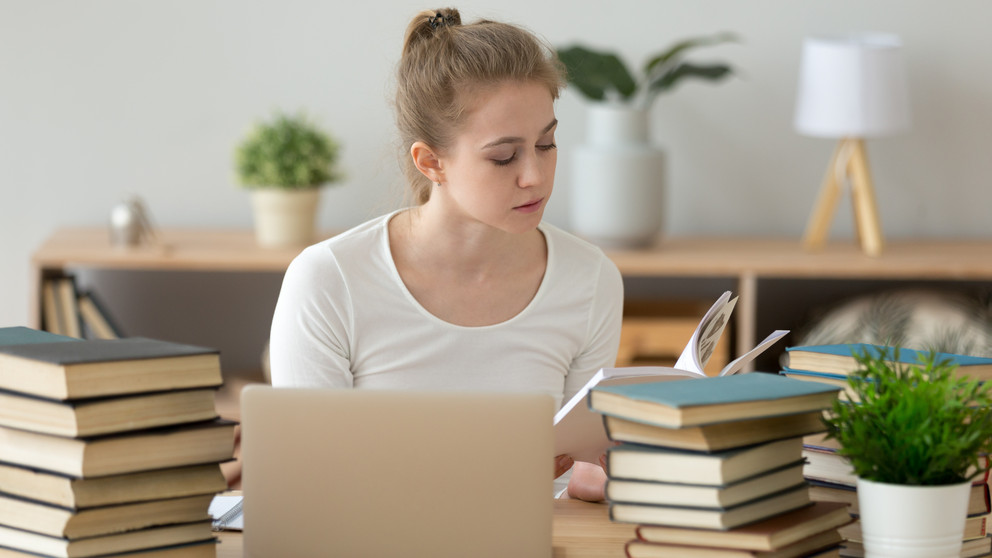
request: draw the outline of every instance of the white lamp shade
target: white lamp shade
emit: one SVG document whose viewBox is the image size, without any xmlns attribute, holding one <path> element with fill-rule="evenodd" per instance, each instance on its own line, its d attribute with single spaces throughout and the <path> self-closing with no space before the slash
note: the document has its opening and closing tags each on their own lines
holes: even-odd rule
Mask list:
<svg viewBox="0 0 992 558">
<path fill-rule="evenodd" d="M 902 56 L 902 44 L 897 36 L 885 34 L 866 34 L 826 37 L 812 37 L 804 40 L 794 124 L 799 133 L 819 137 L 864 137 L 888 135 L 907 129 L 910 124 L 906 74 Z"/>
</svg>

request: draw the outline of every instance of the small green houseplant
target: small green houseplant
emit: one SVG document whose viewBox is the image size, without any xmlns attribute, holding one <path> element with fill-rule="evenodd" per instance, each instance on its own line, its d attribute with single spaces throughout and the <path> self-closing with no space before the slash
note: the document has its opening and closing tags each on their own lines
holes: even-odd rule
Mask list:
<svg viewBox="0 0 992 558">
<path fill-rule="evenodd" d="M 302 114 L 276 113 L 270 120 L 258 122 L 235 148 L 235 164 L 238 182 L 251 191 L 257 239 L 262 246 L 301 246 L 313 240 L 320 187 L 341 179 L 336 167 L 340 149 L 339 144 L 326 132 Z"/>
<path fill-rule="evenodd" d="M 249 133 L 236 148 L 236 168 L 240 183 L 247 188 L 268 188 L 299 189 L 314 188 L 339 179 L 335 167 L 339 153 L 339 147 L 332 137 L 302 114 L 293 115 L 277 112 L 270 120 L 256 123 Z"/>
<path fill-rule="evenodd" d="M 987 385 L 955 374 L 956 365 L 931 353 L 915 365 L 892 363 L 878 355 L 864 354 L 856 356 L 861 368 L 849 377 L 849 385 L 859 403 L 850 404 L 841 400 L 835 401 L 832 415 L 825 419 L 830 436 L 840 443 L 839 453 L 848 458 L 859 477 L 879 482 L 908 485 L 942 485 L 966 482 L 989 468 L 982 456 L 992 451 L 992 396 Z"/>
<path fill-rule="evenodd" d="M 568 82 L 573 85 L 588 99 L 594 101 L 619 101 L 625 103 L 640 103 L 641 108 L 648 108 L 657 96 L 671 90 L 683 80 L 691 78 L 717 82 L 733 73 L 731 66 L 725 63 L 701 64 L 685 60 L 687 52 L 694 48 L 723 43 L 736 40 L 736 36 L 728 32 L 714 35 L 687 39 L 675 43 L 650 58 L 636 77 L 625 62 L 615 53 L 603 50 L 594 50 L 582 45 L 576 45 L 558 50 L 558 55 L 566 69 Z"/>
<path fill-rule="evenodd" d="M 836 400 L 831 414 L 824 419 L 829 435 L 840 443 L 839 453 L 849 460 L 858 478 L 857 488 L 862 534 L 867 555 L 927 557 L 959 556 L 967 511 L 968 495 L 972 479 L 989 469 L 986 457 L 992 448 L 992 397 L 989 386 L 956 374 L 956 365 L 932 352 L 912 365 L 889 362 L 881 352 L 856 356 L 860 368 L 848 378 L 853 403 Z"/>
</svg>

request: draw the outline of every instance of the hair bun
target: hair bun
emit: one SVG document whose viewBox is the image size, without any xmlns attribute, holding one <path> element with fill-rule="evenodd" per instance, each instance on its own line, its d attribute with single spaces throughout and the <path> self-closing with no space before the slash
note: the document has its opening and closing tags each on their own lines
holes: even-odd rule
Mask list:
<svg viewBox="0 0 992 558">
<path fill-rule="evenodd" d="M 434 15 L 428 18 L 428 22 L 432 30 L 436 31 L 440 28 L 461 25 L 461 20 L 460 15 L 457 9 L 452 8 L 438 9 Z"/>
</svg>

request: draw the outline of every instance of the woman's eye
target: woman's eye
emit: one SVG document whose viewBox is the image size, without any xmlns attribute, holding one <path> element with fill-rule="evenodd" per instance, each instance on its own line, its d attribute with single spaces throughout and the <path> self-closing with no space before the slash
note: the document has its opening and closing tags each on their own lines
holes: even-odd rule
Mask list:
<svg viewBox="0 0 992 558">
<path fill-rule="evenodd" d="M 538 145 L 536 146 L 539 150 L 544 151 L 549 151 L 554 149 L 557 147 L 555 143 L 551 143 L 542 145 Z"/>
<path fill-rule="evenodd" d="M 508 158 L 504 159 L 493 159 L 493 163 L 498 166 L 505 166 L 510 164 L 516 157 L 516 152 Z"/>
</svg>

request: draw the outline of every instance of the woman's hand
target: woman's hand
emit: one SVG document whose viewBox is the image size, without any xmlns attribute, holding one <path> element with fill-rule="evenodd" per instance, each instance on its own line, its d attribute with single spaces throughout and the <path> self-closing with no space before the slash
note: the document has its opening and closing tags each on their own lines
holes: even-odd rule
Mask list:
<svg viewBox="0 0 992 558">
<path fill-rule="evenodd" d="M 566 472 L 572 467 L 574 462 L 572 458 L 568 455 L 563 454 L 556 457 L 555 460 L 555 467 L 554 478 L 556 479 L 562 475 Z"/>
<path fill-rule="evenodd" d="M 584 462 L 575 462 L 573 472 L 567 487 L 567 493 L 569 497 L 592 502 L 597 502 L 605 500 L 605 485 L 607 478 L 605 471 L 605 464 L 606 454 L 600 457 L 598 465 Z"/>
</svg>

